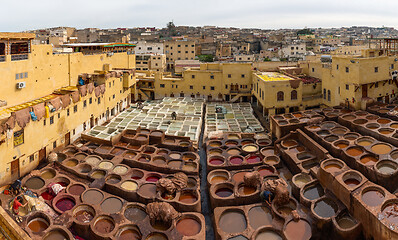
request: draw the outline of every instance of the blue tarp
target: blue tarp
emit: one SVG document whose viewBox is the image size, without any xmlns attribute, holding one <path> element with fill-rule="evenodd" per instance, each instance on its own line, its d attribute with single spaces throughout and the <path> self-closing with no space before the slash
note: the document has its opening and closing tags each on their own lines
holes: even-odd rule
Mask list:
<svg viewBox="0 0 398 240">
<path fill-rule="evenodd" d="M 33 121 L 37 121 L 37 117 L 33 111 L 31 111 L 30 114 Z"/>
</svg>

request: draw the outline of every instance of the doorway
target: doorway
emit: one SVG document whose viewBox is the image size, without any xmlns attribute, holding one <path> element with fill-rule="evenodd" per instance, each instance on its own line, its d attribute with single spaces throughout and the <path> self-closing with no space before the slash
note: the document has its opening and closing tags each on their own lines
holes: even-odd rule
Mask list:
<svg viewBox="0 0 398 240">
<path fill-rule="evenodd" d="M 363 84 L 365 85 L 362 85 L 362 98 L 366 98 L 367 97 L 367 93 L 368 87 L 367 89 L 367 84 Z"/>
<path fill-rule="evenodd" d="M 70 133 L 69 131 L 66 135 L 65 133 L 65 146 L 71 145 L 70 144 Z"/>
<path fill-rule="evenodd" d="M 17 159 L 11 162 L 11 181 L 13 182 L 18 179 L 19 179 L 20 175 L 19 166 L 19 159 Z"/>
<path fill-rule="evenodd" d="M 39 151 L 39 162 L 43 160 L 45 160 L 46 156 L 46 147 L 45 147 Z"/>
</svg>

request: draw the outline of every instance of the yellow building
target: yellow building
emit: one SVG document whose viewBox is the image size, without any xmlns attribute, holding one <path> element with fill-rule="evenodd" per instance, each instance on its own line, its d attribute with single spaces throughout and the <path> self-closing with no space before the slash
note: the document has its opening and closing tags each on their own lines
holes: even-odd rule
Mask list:
<svg viewBox="0 0 398 240">
<path fill-rule="evenodd" d="M 253 101 L 261 110 L 264 116 L 297 111 L 307 109 L 312 107 L 319 106 L 321 86 L 319 79 L 302 79 L 286 73 L 284 74 L 277 72 L 253 72 Z M 285 70 L 289 70 L 286 67 Z"/>
<path fill-rule="evenodd" d="M 329 106 L 344 105 L 354 109 L 365 109 L 368 104 L 376 101 L 388 103 L 397 96 L 398 85 L 397 80 L 393 80 L 392 72 L 397 69 L 398 65 L 396 56 L 379 56 L 381 51 L 375 50 L 362 50 L 362 56 L 333 56 L 331 62 L 325 63 L 318 61 L 304 63 L 300 65 L 303 69 L 304 73 L 322 79 L 322 84 L 323 104 Z"/>
<path fill-rule="evenodd" d="M 135 82 L 134 70 L 135 66 L 135 56 L 126 52 L 109 54 L 101 51 L 87 55 L 80 52 L 65 54 L 53 54 L 51 45 L 31 45 L 30 43 L 34 36 L 23 34 L 9 33 L 11 34 L 0 34 L 0 41 L 4 47 L 5 51 L 1 52 L 0 72 L 2 73 L 0 93 L 1 99 L 6 101 L 0 107 L 0 167 L 0 186 L 13 181 L 34 169 L 54 148 L 66 145 L 78 137 L 81 132 L 105 121 L 113 115 L 115 115 L 128 105 L 130 101 L 131 88 Z M 130 46 L 126 49 L 129 51 L 134 47 Z"/>
<path fill-rule="evenodd" d="M 167 65 L 169 69 L 174 68 L 174 61 L 177 60 L 191 60 L 195 59 L 195 42 L 191 40 L 181 39 L 183 40 L 171 40 L 165 41 L 164 46 L 164 48 L 166 56 Z"/>
</svg>

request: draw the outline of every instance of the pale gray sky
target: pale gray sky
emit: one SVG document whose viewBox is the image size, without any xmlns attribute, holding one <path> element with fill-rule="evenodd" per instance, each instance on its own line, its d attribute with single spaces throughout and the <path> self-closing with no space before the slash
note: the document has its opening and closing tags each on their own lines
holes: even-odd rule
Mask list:
<svg viewBox="0 0 398 240">
<path fill-rule="evenodd" d="M 93 27 L 104 28 L 153 26 L 158 27 L 165 27 L 167 22 L 173 20 L 176 25 L 184 25 L 199 26 L 208 25 L 271 29 L 286 28 L 319 27 L 364 26 L 372 26 L 379 27 L 383 25 L 393 27 L 397 26 L 398 20 L 398 1 L 390 0 L 334 0 L 330 1 L 316 0 L 233 0 L 199 0 L 193 1 L 185 0 L 99 0 L 16 0 L 12 1 L 2 1 L 2 17 L 0 23 L 0 31 L 18 31 L 59 26 L 69 26 L 79 28 Z"/>
</svg>

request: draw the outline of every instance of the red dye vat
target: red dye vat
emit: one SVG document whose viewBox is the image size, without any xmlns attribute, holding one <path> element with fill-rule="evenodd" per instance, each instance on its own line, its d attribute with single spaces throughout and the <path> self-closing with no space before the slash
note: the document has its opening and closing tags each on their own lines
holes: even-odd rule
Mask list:
<svg viewBox="0 0 398 240">
<path fill-rule="evenodd" d="M 265 176 L 270 175 L 274 173 L 273 169 L 269 168 L 261 168 L 263 169 L 259 169 L 258 171 L 260 174 L 260 175 L 264 177 Z"/>
<path fill-rule="evenodd" d="M 210 164 L 215 165 L 220 165 L 224 163 L 225 162 L 221 159 L 217 158 L 210 159 Z"/>
<path fill-rule="evenodd" d="M 44 198 L 43 199 L 47 200 L 51 200 L 55 197 L 47 191 L 44 192 L 40 195 Z"/>
<path fill-rule="evenodd" d="M 232 164 L 238 165 L 241 164 L 243 161 L 243 159 L 239 157 L 234 157 L 230 158 L 231 165 Z"/>
<path fill-rule="evenodd" d="M 70 199 L 66 198 L 64 198 L 60 200 L 56 203 L 56 206 L 59 210 L 63 212 L 67 211 L 71 209 L 75 206 L 75 202 Z"/>
<path fill-rule="evenodd" d="M 157 182 L 159 179 L 159 177 L 155 176 L 150 176 L 146 178 L 146 181 L 149 182 Z"/>
<path fill-rule="evenodd" d="M 247 160 L 248 163 L 259 163 L 261 160 L 262 159 L 258 156 L 250 156 Z"/>
</svg>

